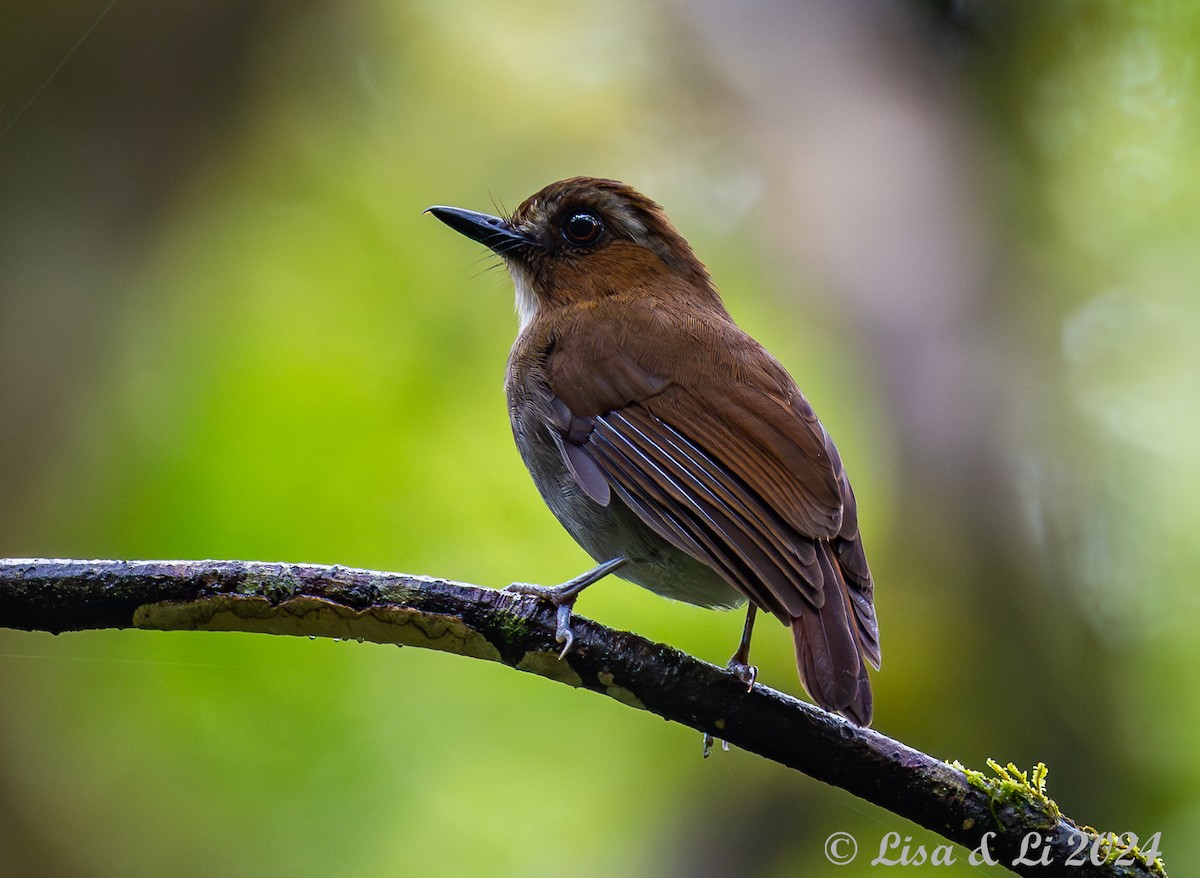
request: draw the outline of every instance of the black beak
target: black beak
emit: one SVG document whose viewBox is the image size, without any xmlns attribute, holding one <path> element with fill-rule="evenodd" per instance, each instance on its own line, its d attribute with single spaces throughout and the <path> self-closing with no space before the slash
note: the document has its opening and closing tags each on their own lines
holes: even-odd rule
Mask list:
<svg viewBox="0 0 1200 878">
<path fill-rule="evenodd" d="M 486 214 L 453 207 L 439 206 L 428 207 L 425 213 L 430 213 L 453 229 L 471 239 L 483 244 L 499 255 L 503 256 L 520 247 L 535 243 L 523 234 L 512 228 L 506 220 Z"/>
</svg>

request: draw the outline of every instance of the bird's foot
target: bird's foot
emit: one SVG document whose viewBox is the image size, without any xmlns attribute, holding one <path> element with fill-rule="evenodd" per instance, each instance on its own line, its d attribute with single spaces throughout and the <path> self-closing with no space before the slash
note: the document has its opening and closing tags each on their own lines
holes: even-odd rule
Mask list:
<svg viewBox="0 0 1200 878">
<path fill-rule="evenodd" d="M 754 684 L 756 680 L 758 671 L 757 667 L 740 661 L 735 655 L 728 664 L 728 670 L 741 682 L 746 686 L 747 692 L 752 691 Z"/>
<path fill-rule="evenodd" d="M 557 609 L 555 641 L 564 645 L 558 659 L 563 659 L 569 652 L 573 644 L 574 638 L 570 623 L 573 606 L 579 592 L 574 583 L 569 583 L 559 586 L 544 586 L 527 583 L 517 582 L 509 585 L 503 590 L 512 593 L 533 596 L 551 602 Z"/>
<path fill-rule="evenodd" d="M 550 602 L 557 607 L 556 634 L 556 641 L 565 644 L 558 658 L 563 659 L 571 649 L 574 639 L 570 624 L 572 608 L 579 594 L 586 588 L 600 579 L 624 566 L 627 562 L 623 556 L 618 556 L 558 586 L 544 586 L 520 582 L 512 583 L 503 590 L 507 592 L 534 596 Z"/>
</svg>

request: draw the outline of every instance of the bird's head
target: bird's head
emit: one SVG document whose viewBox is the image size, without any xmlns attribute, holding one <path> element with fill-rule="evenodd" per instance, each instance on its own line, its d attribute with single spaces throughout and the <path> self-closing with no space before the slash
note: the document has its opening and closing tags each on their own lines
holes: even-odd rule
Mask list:
<svg viewBox="0 0 1200 878">
<path fill-rule="evenodd" d="M 541 310 L 614 296 L 648 296 L 721 306 L 707 271 L 657 203 L 621 182 L 597 178 L 576 177 L 550 184 L 527 199 L 507 218 L 452 207 L 436 206 L 427 210 L 458 232 L 487 246 L 503 259 L 516 285 L 518 310 L 524 328 Z"/>
</svg>

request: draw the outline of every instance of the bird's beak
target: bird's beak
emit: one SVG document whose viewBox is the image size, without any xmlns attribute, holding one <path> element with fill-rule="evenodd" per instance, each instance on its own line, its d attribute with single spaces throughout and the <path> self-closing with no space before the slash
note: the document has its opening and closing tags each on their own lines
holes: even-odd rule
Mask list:
<svg viewBox="0 0 1200 878">
<path fill-rule="evenodd" d="M 483 244 L 499 255 L 503 256 L 520 247 L 535 243 L 525 235 L 512 227 L 505 219 L 482 213 L 446 206 L 431 206 L 424 213 L 430 213 L 453 229 L 471 239 Z"/>
</svg>

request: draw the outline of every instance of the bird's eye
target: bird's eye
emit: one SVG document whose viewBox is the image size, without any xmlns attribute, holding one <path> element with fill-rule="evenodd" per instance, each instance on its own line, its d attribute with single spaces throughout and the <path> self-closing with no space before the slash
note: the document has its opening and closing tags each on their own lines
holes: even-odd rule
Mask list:
<svg viewBox="0 0 1200 878">
<path fill-rule="evenodd" d="M 566 240 L 572 244 L 585 246 L 597 243 L 604 229 L 603 223 L 597 215 L 589 212 L 577 212 L 568 216 L 563 223 L 562 232 Z"/>
</svg>

